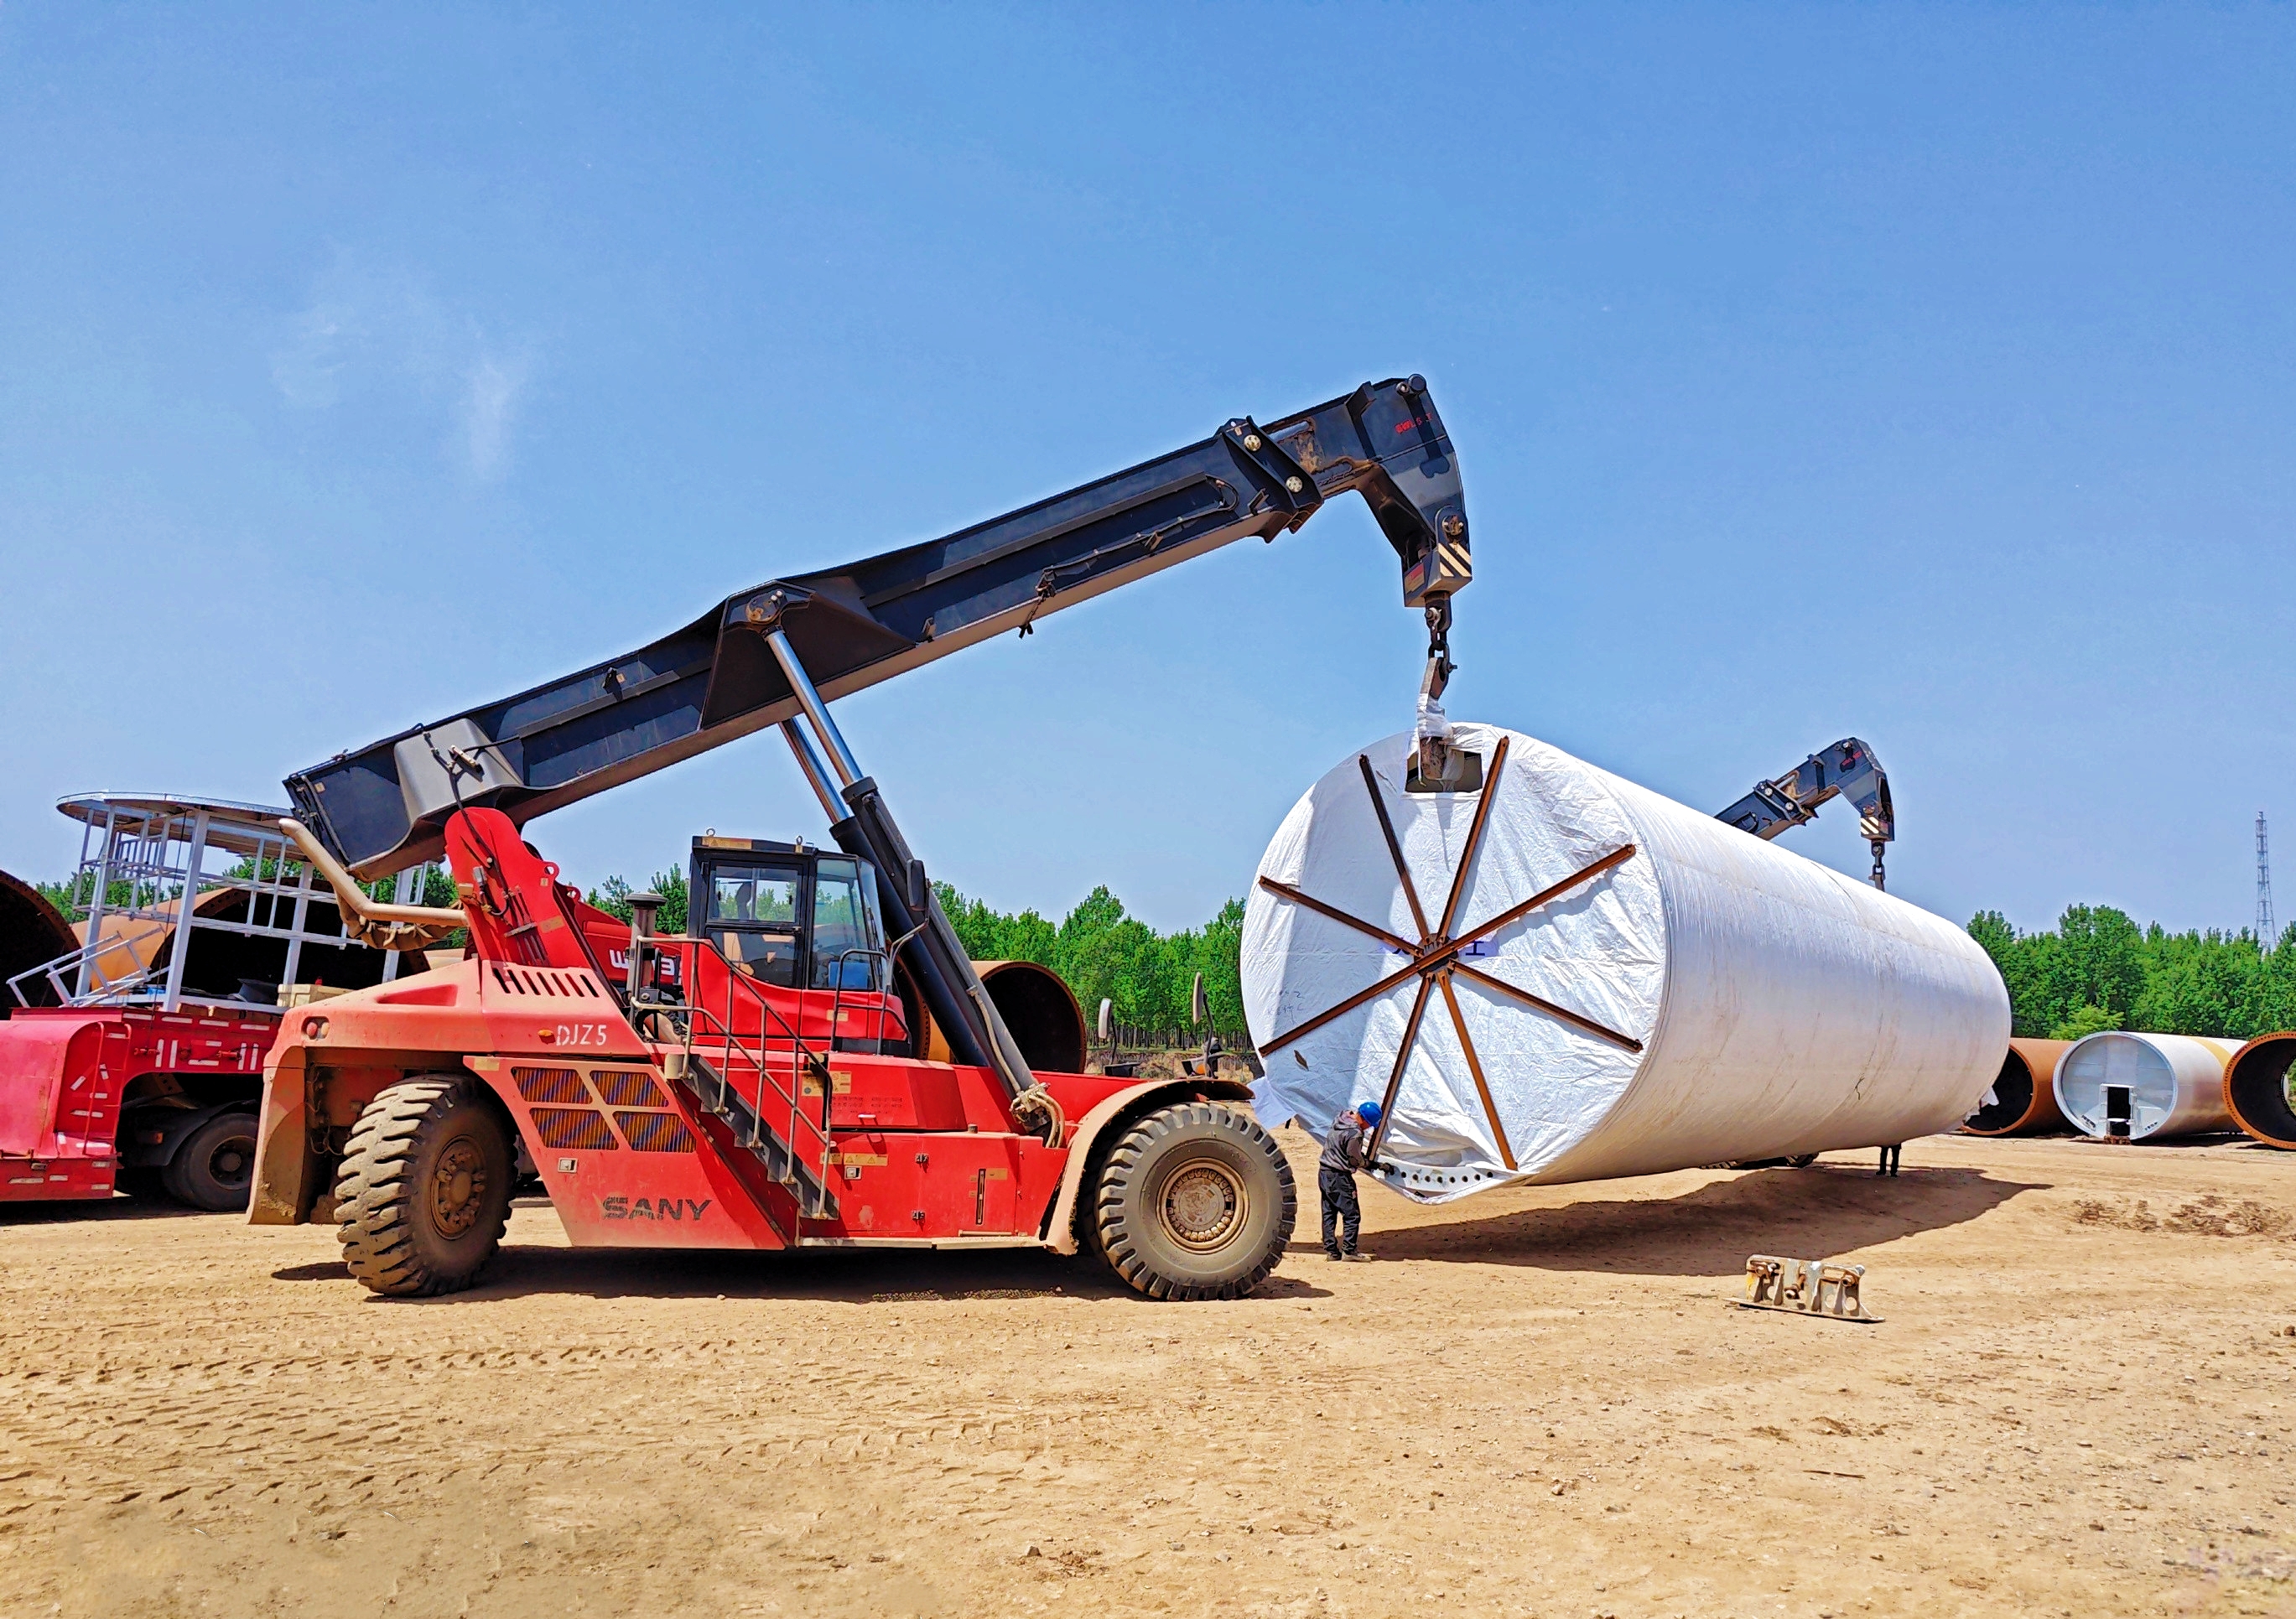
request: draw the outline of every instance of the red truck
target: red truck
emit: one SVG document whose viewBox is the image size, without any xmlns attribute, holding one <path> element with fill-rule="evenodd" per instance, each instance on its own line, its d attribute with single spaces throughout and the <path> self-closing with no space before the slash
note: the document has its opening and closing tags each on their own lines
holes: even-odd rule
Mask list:
<svg viewBox="0 0 2296 1619">
<path fill-rule="evenodd" d="M 11 936 L 20 951 L 57 950 L 8 976 L 0 1032 L 0 1200 L 109 1198 L 118 1190 L 216 1211 L 244 1208 L 250 1189 L 264 1065 L 289 1005 L 397 979 L 405 953 L 375 950 L 344 936 L 333 893 L 298 858 L 278 824 L 286 810 L 164 795 L 110 794 L 69 797 L 58 807 L 86 828 L 72 899 L 86 919 L 70 926 L 33 891 L 11 883 Z M 403 896 L 419 878 L 412 870 L 398 886 Z"/>
</svg>

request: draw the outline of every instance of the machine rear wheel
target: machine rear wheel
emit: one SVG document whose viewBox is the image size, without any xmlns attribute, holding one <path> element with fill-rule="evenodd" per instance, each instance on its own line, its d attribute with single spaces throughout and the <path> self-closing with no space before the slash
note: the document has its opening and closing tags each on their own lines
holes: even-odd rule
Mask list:
<svg viewBox="0 0 2296 1619">
<path fill-rule="evenodd" d="M 1277 1263 L 1293 1231 L 1298 1203 L 1293 1176 L 1274 1138 L 1248 1113 L 1214 1103 L 1186 1102 L 1153 1111 L 1130 1127 L 1108 1154 L 1095 1190 L 1095 1233 L 1099 1248 L 1117 1274 L 1136 1291 L 1158 1299 L 1238 1298 L 1250 1292 Z"/>
<path fill-rule="evenodd" d="M 335 1210 L 345 1262 L 352 1275 L 372 1290 L 390 1296 L 425 1296 L 468 1288 L 499 1247 L 513 1188 L 513 1153 L 500 1112 L 481 1083 L 462 1075 L 428 1075 L 385 1088 L 367 1105 L 351 1132 L 335 1183 Z"/>
<path fill-rule="evenodd" d="M 226 1111 L 208 1121 L 185 1137 L 160 1176 L 169 1197 L 193 1208 L 212 1212 L 244 1211 L 249 1201 L 257 1143 L 258 1121 L 253 1114 Z"/>
</svg>

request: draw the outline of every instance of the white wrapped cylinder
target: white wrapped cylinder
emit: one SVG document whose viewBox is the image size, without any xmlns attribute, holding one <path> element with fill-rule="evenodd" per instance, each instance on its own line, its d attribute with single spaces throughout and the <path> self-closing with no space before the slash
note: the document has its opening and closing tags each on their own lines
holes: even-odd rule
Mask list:
<svg viewBox="0 0 2296 1619">
<path fill-rule="evenodd" d="M 2225 1098 L 2225 1067 L 2243 1043 L 2189 1036 L 2113 1031 L 2089 1035 L 2070 1046 L 2060 1057 L 2054 1077 L 2055 1096 L 2068 1121 L 2089 1137 L 2139 1140 L 2235 1129 Z"/>
<path fill-rule="evenodd" d="M 1902 1141 L 1958 1125 L 1996 1077 L 2010 1032 L 2010 1007 L 2000 977 L 1982 949 L 1950 922 L 1515 732 L 1454 722 L 1454 745 L 1481 755 L 1488 772 L 1505 738 L 1508 753 L 1494 789 L 1422 796 L 1404 791 L 1409 732 L 1363 750 L 1430 929 L 1437 934 L 1481 800 L 1491 800 L 1448 933 L 1467 944 L 1447 985 L 1414 969 L 1430 958 L 1356 756 L 1332 770 L 1292 808 L 1267 852 L 1247 904 L 1242 961 L 1247 1020 L 1267 1070 L 1254 1100 L 1264 1123 L 1302 1121 L 1320 1134 L 1347 1106 L 1385 1092 L 1424 978 L 1429 992 L 1404 1062 L 1383 1153 L 1402 1167 L 1387 1183 L 1421 1201 L 1442 1201 L 1510 1181 L 1566 1182 Z M 1481 925 L 1630 844 L 1635 853 L 1496 932 Z M 1293 1031 L 1390 977 L 1393 986 L 1302 1034 Z M 1299 895 L 1391 936 L 1385 943 L 1295 898 Z M 1488 980 L 1539 998 L 1580 1021 L 1536 1010 Z"/>
</svg>

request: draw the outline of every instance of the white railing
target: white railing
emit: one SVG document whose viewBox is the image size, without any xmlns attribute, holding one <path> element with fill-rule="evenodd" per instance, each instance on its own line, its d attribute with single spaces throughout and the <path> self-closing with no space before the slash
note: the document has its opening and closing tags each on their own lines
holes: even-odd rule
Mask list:
<svg viewBox="0 0 2296 1619">
<path fill-rule="evenodd" d="M 84 823 L 81 858 L 67 895 L 67 913 L 84 922 L 83 943 L 70 953 L 8 978 L 7 986 L 17 1003 L 30 1004 L 26 985 L 43 981 L 63 1005 L 152 1003 L 171 1012 L 183 1005 L 246 1006 L 247 999 L 186 989 L 186 970 L 200 935 L 233 935 L 279 943 L 278 985 L 296 984 L 306 948 L 363 948 L 344 935 L 332 894 L 278 825 L 291 812 L 262 806 L 160 795 L 93 795 L 63 800 L 59 810 Z M 399 903 L 419 890 L 420 869 L 398 876 Z M 384 958 L 380 976 L 386 982 L 398 975 L 400 952 Z"/>
</svg>

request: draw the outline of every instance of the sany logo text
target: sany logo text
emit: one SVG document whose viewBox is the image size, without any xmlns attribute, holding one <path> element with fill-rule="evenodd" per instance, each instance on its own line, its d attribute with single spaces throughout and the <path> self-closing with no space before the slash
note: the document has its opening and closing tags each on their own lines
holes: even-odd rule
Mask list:
<svg viewBox="0 0 2296 1619">
<path fill-rule="evenodd" d="M 665 1198 L 655 1200 L 644 1197 L 632 1199 L 625 1196 L 608 1196 L 602 1199 L 603 1215 L 607 1220 L 631 1220 L 635 1219 L 683 1221 L 690 1218 L 698 1222 L 714 1200 L 703 1199 L 699 1201 Z"/>
</svg>

